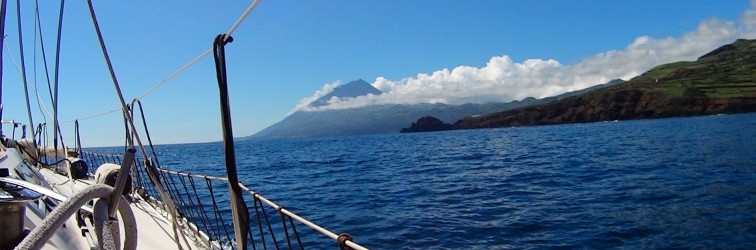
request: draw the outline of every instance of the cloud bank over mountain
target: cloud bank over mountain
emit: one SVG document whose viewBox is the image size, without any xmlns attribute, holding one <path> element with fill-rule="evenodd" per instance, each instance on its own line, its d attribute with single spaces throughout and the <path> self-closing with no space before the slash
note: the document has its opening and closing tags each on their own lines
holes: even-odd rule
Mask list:
<svg viewBox="0 0 756 250">
<path fill-rule="evenodd" d="M 353 108 L 376 104 L 395 104 L 440 103 L 453 104 L 497 102 L 505 102 L 530 97 L 540 98 L 585 88 L 619 78 L 626 80 L 638 75 L 657 65 L 678 61 L 690 61 L 705 53 L 739 38 L 756 39 L 756 0 L 752 0 L 750 8 L 742 13 L 737 22 L 715 19 L 703 20 L 695 30 L 690 31 L 679 37 L 654 38 L 647 36 L 638 37 L 623 50 L 613 50 L 594 55 L 572 65 L 565 65 L 553 59 L 529 59 L 522 62 L 514 62 L 508 55 L 494 56 L 482 67 L 461 66 L 450 69 L 445 68 L 431 73 L 421 73 L 416 76 L 394 81 L 380 76 L 371 84 L 384 93 L 380 95 L 372 95 L 341 99 L 332 97 L 328 105 L 319 107 L 307 107 L 309 103 L 325 95 L 338 86 L 338 82 L 326 84 L 312 96 L 301 100 L 292 112 L 300 110 L 311 111 L 316 110 Z"/>
<path fill-rule="evenodd" d="M 341 84 L 340 80 L 334 82 L 325 84 L 321 89 L 317 91 L 311 96 L 303 99 L 296 105 L 294 109 L 287 114 L 288 115 L 295 112 L 299 110 L 306 110 L 308 109 L 308 105 L 313 102 L 328 94 Z"/>
</svg>

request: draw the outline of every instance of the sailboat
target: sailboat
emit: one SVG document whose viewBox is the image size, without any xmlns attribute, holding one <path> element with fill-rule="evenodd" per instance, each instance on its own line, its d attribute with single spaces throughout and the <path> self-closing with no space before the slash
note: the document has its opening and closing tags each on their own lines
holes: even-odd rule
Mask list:
<svg viewBox="0 0 756 250">
<path fill-rule="evenodd" d="M 237 178 L 235 155 L 228 96 L 226 63 L 224 47 L 233 39 L 231 35 L 258 4 L 259 0 L 253 1 L 228 32 L 219 34 L 213 41 L 213 47 L 199 57 L 212 53 L 214 57 L 220 98 L 224 141 L 226 176 L 211 176 L 175 171 L 161 166 L 148 131 L 141 104 L 138 99 L 127 104 L 118 84 L 97 19 L 95 8 L 90 0 L 88 6 L 101 49 L 119 99 L 127 133 L 127 141 L 122 154 L 106 154 L 90 152 L 82 147 L 77 123 L 75 137 L 76 147 L 68 148 L 58 143 L 60 129 L 57 116 L 57 93 L 52 101 L 55 114 L 52 127 L 54 143 L 52 147 L 42 145 L 45 124 L 39 124 L 35 132 L 27 91 L 26 97 L 29 120 L 28 126 L 14 120 L 3 120 L 3 124 L 13 126 L 12 134 L 0 128 L 0 226 L 4 231 L 0 236 L 0 249 L 230 249 L 307 248 L 309 241 L 302 236 L 316 234 L 329 239 L 332 248 L 351 249 L 367 249 L 356 243 L 348 233 L 337 234 L 303 218 L 248 188 Z M 6 34 L 5 24 L 7 0 L 3 0 L 0 9 L 0 33 Z M 136 114 L 142 115 L 141 131 L 135 121 Z M 0 86 L 2 86 L 2 58 L 0 58 Z M 23 132 L 17 140 L 16 129 L 20 126 Z M 0 119 L 5 105 L 0 98 Z M 27 86 L 26 76 L 23 72 L 23 86 Z M 60 15 L 62 21 L 64 1 L 62 1 Z M 0 42 L 2 48 L 7 35 Z"/>
</svg>

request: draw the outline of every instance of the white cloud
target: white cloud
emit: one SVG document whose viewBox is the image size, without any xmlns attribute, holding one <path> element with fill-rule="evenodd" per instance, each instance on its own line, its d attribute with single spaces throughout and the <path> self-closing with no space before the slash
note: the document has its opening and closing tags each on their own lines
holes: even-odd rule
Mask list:
<svg viewBox="0 0 756 250">
<path fill-rule="evenodd" d="M 334 89 L 341 84 L 339 80 L 334 82 L 325 84 L 321 89 L 315 92 L 312 96 L 305 98 L 304 98 L 296 105 L 294 109 L 290 111 L 287 115 L 289 115 L 297 111 L 301 110 L 305 110 L 309 104 L 333 91 L 333 89 Z"/>
<path fill-rule="evenodd" d="M 756 0 L 751 0 L 751 7 L 742 14 L 739 21 L 743 24 L 744 28 L 743 35 L 745 37 L 752 38 L 756 37 Z"/>
<path fill-rule="evenodd" d="M 440 102 L 450 104 L 504 102 L 531 97 L 541 98 L 588 87 L 618 78 L 627 80 L 644 72 L 657 65 L 676 61 L 695 60 L 700 56 L 720 46 L 734 41 L 739 38 L 756 39 L 756 0 L 752 0 L 750 9 L 741 14 L 738 25 L 732 22 L 710 19 L 701 22 L 696 29 L 678 37 L 655 38 L 647 36 L 638 37 L 624 49 L 604 52 L 588 57 L 573 65 L 564 65 L 553 59 L 530 59 L 520 63 L 514 62 L 506 55 L 492 57 L 483 67 L 460 66 L 452 69 L 441 69 L 429 74 L 421 73 L 416 76 L 394 81 L 381 77 L 376 78 L 372 85 L 385 93 L 378 95 L 372 95 L 344 99 L 334 98 L 329 101 L 329 105 L 317 109 L 335 109 L 352 108 L 375 104 L 408 104 Z M 295 110 L 303 109 L 309 103 L 326 94 L 336 86 L 332 83 L 325 86 L 313 96 L 302 100 Z"/>
</svg>

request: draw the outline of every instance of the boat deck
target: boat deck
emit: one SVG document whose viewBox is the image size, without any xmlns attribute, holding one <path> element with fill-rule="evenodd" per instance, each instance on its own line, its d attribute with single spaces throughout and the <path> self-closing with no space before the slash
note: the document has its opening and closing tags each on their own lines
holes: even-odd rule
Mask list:
<svg viewBox="0 0 756 250">
<path fill-rule="evenodd" d="M 171 217 L 166 212 L 161 209 L 157 209 L 150 203 L 140 198 L 132 196 L 129 203 L 136 219 L 138 231 L 137 247 L 140 249 L 159 249 L 163 250 L 172 249 L 178 249 L 177 240 L 173 231 L 173 225 Z M 72 181 L 66 176 L 61 175 L 49 169 L 42 168 L 40 172 L 55 190 L 68 197 L 79 190 L 84 189 L 96 183 L 92 180 L 78 180 Z M 187 240 L 180 239 L 181 245 L 186 249 L 204 249 L 208 248 L 204 242 L 197 239 L 196 235 L 185 228 L 180 230 L 184 230 Z M 90 236 L 88 240 L 93 245 L 93 240 Z M 121 238 L 125 237 L 121 229 L 122 234 Z"/>
</svg>

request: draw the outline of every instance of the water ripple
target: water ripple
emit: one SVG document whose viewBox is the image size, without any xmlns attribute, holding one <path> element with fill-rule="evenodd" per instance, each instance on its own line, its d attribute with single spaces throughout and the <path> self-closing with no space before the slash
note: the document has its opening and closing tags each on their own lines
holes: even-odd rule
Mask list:
<svg viewBox="0 0 756 250">
<path fill-rule="evenodd" d="M 262 142 L 242 141 L 236 144 L 241 179 L 259 192 L 311 220 L 337 232 L 349 232 L 358 242 L 375 249 L 487 249 L 544 248 L 756 248 L 756 132 L 756 114 L 691 118 L 444 132 L 278 140 Z M 208 173 L 223 172 L 221 144 L 164 145 L 160 150 L 171 164 L 190 161 L 193 165 L 174 165 L 170 167 Z M 176 159 L 173 153 L 183 151 L 193 155 L 193 159 Z M 313 248 L 333 248 L 332 241 Z"/>
</svg>

